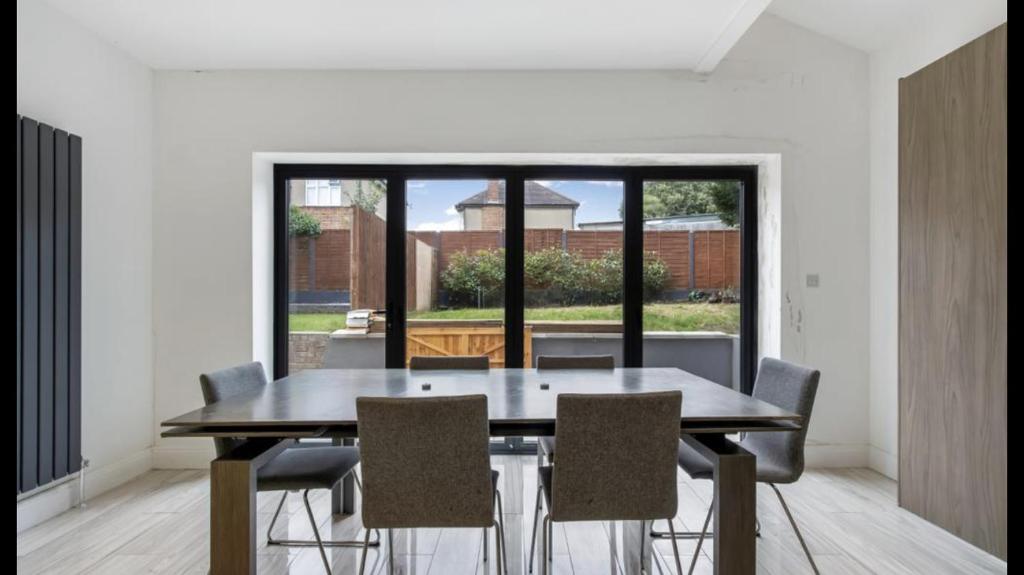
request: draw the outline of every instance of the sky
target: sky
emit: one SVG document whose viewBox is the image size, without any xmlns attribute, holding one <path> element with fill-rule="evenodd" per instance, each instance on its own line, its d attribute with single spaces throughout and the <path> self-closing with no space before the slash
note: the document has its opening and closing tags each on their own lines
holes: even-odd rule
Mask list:
<svg viewBox="0 0 1024 575">
<path fill-rule="evenodd" d="M 461 219 L 454 207 L 458 202 L 486 189 L 487 180 L 410 180 L 407 185 L 407 229 L 412 230 L 460 230 Z M 620 181 L 565 181 L 538 181 L 542 184 L 580 203 L 576 216 L 576 224 L 599 221 L 618 221 L 623 188 Z"/>
</svg>

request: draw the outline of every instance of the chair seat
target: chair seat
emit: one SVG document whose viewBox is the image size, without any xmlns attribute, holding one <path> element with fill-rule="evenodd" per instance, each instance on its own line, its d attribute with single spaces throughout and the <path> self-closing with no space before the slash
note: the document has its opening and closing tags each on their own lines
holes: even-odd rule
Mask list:
<svg viewBox="0 0 1024 575">
<path fill-rule="evenodd" d="M 713 464 L 684 442 L 680 441 L 678 451 L 678 464 L 692 479 L 713 479 Z M 790 483 L 795 481 L 794 474 L 791 470 L 775 463 L 767 457 L 752 451 L 756 458 L 756 481 L 762 483 Z"/>
<path fill-rule="evenodd" d="M 537 441 L 540 449 L 548 456 L 549 460 L 553 461 L 554 457 L 556 444 L 555 441 L 555 437 L 551 436 L 540 436 Z"/>
<path fill-rule="evenodd" d="M 257 475 L 257 491 L 293 490 L 308 489 L 331 489 L 360 462 L 359 449 L 355 447 L 331 447 L 313 447 L 289 448 L 258 470 Z"/>
</svg>

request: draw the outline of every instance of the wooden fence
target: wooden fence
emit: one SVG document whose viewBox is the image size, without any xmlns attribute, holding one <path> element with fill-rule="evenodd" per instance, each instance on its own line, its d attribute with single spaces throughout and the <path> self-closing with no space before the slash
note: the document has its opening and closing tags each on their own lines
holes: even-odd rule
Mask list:
<svg viewBox="0 0 1024 575">
<path fill-rule="evenodd" d="M 351 229 L 326 230 L 316 239 L 294 238 L 290 250 L 290 289 L 300 291 L 349 291 L 352 308 L 384 309 L 385 300 L 386 255 L 385 251 L 386 223 L 377 215 L 355 208 L 351 218 Z M 692 232 L 670 230 L 644 232 L 644 250 L 654 254 L 666 264 L 670 276 L 665 289 L 675 291 L 738 288 L 740 281 L 740 234 L 738 230 L 705 230 Z M 480 231 L 408 232 L 406 245 L 407 309 L 423 309 L 436 301 L 440 273 L 446 270 L 454 253 L 498 249 L 504 245 L 503 231 Z M 525 229 L 524 241 L 527 252 L 556 247 L 580 254 L 585 259 L 596 259 L 610 250 L 622 249 L 622 235 L 620 231 Z"/>
</svg>

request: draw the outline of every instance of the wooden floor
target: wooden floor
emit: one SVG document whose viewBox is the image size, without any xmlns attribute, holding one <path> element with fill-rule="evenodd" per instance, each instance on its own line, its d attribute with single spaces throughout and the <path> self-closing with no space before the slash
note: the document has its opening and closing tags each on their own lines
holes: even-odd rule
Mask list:
<svg viewBox="0 0 1024 575">
<path fill-rule="evenodd" d="M 157 470 L 88 502 L 86 508 L 73 510 L 20 534 L 17 539 L 18 573 L 71 574 L 206 573 L 208 562 L 208 472 L 191 470 Z M 895 482 L 867 469 L 809 470 L 798 484 L 782 488 L 822 573 L 1006 573 L 1006 564 L 897 507 Z M 481 558 L 481 530 L 426 529 L 394 532 L 397 573 L 454 575 L 487 573 Z M 622 527 L 614 524 L 574 523 L 555 525 L 554 574 L 631 573 L 636 570 L 622 562 Z M 510 573 L 524 574 L 536 486 L 534 457 L 494 456 L 492 465 L 501 472 L 508 546 L 514 550 L 509 561 Z M 769 488 L 759 486 L 758 503 L 762 532 L 758 545 L 758 573 L 777 575 L 811 573 L 780 506 Z M 317 549 L 265 546 L 265 533 L 279 496 L 260 493 L 259 538 L 260 574 L 294 573 L 319 574 L 324 572 Z M 700 529 L 712 491 L 711 482 L 690 480 L 681 474 L 679 481 L 680 505 L 676 529 Z M 311 500 L 323 536 L 342 540 L 360 536 L 359 516 L 331 519 L 328 494 L 325 490 Z M 311 538 L 311 531 L 299 495 L 291 495 L 275 530 L 276 537 Z M 357 572 L 359 551 L 352 549 L 328 550 L 335 575 Z M 670 573 L 671 547 L 668 541 L 655 542 L 656 573 Z M 376 551 L 369 552 L 367 572 L 385 573 L 384 562 Z M 693 540 L 679 542 L 685 568 L 695 546 Z M 708 555 L 701 556 L 696 572 L 711 573 L 712 565 Z"/>
</svg>

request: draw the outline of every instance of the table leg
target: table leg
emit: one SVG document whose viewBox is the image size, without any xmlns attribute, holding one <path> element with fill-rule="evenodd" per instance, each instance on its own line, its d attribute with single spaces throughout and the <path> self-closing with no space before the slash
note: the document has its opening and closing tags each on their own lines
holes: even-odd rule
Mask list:
<svg viewBox="0 0 1024 575">
<path fill-rule="evenodd" d="M 354 480 L 351 475 L 348 475 L 337 485 L 332 490 L 332 513 L 335 515 L 343 514 L 350 515 L 355 512 L 355 495 L 354 491 L 355 487 Z M 355 438 L 335 438 L 331 441 L 333 445 L 338 445 L 355 446 Z"/>
<path fill-rule="evenodd" d="M 290 445 L 293 440 L 260 439 L 247 441 L 231 452 L 211 462 L 210 491 L 210 572 L 214 575 L 256 575 L 256 471 Z"/>
<path fill-rule="evenodd" d="M 714 574 L 753 575 L 756 569 L 756 457 L 721 434 L 683 435 L 683 440 L 714 464 L 714 527 L 713 548 Z"/>
</svg>

